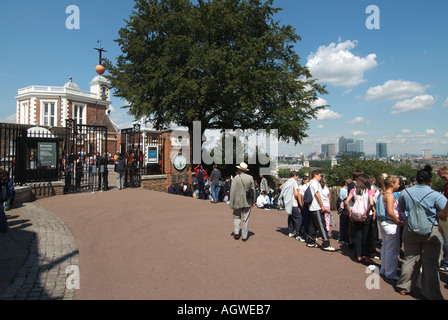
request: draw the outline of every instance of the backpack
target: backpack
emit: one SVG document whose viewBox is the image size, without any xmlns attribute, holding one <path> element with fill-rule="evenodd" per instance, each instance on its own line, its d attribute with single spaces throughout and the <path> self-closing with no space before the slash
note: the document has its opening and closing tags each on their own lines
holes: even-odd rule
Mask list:
<svg viewBox="0 0 448 320">
<path fill-rule="evenodd" d="M 303 199 L 304 205 L 308 206 L 308 207 L 310 206 L 312 202 L 314 197 L 311 192 L 310 186 L 309 185 L 304 194 L 304 198 Z"/>
<path fill-rule="evenodd" d="M 383 194 L 381 194 L 378 198 L 377 202 L 375 204 L 376 216 L 379 222 L 380 221 L 386 221 L 387 219 L 387 215 L 385 211 L 385 208 L 383 200 Z"/>
<path fill-rule="evenodd" d="M 417 235 L 428 236 L 432 231 L 432 225 L 428 220 L 426 212 L 422 206 L 421 203 L 425 197 L 434 192 L 432 191 L 423 197 L 419 202 L 415 202 L 407 190 L 405 189 L 409 196 L 413 202 L 413 206 L 409 212 L 409 213 L 406 225 L 407 230 L 412 233 Z"/>
<path fill-rule="evenodd" d="M 203 170 L 199 170 L 197 174 L 198 183 L 199 182 L 205 181 L 204 180 L 204 174 Z"/>
<path fill-rule="evenodd" d="M 343 200 L 338 197 L 336 204 L 338 214 L 340 215 L 346 213 L 347 211 L 347 209 L 345 207 L 345 201 L 346 199 Z"/>
<path fill-rule="evenodd" d="M 364 204 L 363 198 L 362 196 L 358 196 L 355 194 L 356 192 L 354 194 L 355 200 L 354 204 L 351 210 L 352 212 L 352 219 L 357 222 L 361 222 L 365 221 L 367 217 L 366 214 L 366 209 L 367 209 Z"/>
</svg>

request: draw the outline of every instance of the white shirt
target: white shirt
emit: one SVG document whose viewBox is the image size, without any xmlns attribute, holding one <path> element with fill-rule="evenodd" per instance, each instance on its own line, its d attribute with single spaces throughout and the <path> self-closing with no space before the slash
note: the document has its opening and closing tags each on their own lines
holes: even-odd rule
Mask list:
<svg viewBox="0 0 448 320">
<path fill-rule="evenodd" d="M 322 188 L 319 181 L 315 180 L 312 180 L 309 185 L 309 188 L 311 188 L 311 193 L 313 196 L 313 200 L 312 202 L 309 210 L 312 211 L 318 211 L 322 210 L 322 209 L 318 201 L 315 196 L 315 195 L 318 191 L 321 196 L 322 192 Z"/>
<path fill-rule="evenodd" d="M 260 194 L 257 199 L 257 204 L 256 202 L 258 208 L 264 207 L 264 205 L 269 203 L 267 199 L 261 194 Z"/>
<path fill-rule="evenodd" d="M 329 196 L 330 192 L 327 186 L 325 185 L 320 194 L 321 196 L 322 201 L 324 205 L 325 206 L 329 206 L 330 204 Z"/>
</svg>

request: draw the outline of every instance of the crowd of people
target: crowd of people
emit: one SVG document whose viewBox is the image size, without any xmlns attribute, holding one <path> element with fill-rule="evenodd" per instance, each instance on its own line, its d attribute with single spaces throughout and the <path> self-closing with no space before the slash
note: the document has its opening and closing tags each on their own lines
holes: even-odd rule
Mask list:
<svg viewBox="0 0 448 320">
<path fill-rule="evenodd" d="M 342 245 L 348 245 L 353 251 L 355 261 L 368 265 L 377 264 L 373 259 L 380 259 L 380 274 L 388 280 L 396 282 L 396 290 L 403 295 L 409 294 L 414 289 L 421 270 L 422 294 L 428 299 L 443 299 L 440 289 L 439 271 L 448 272 L 448 246 L 445 234 L 448 224 L 447 220 L 448 212 L 448 167 L 442 167 L 438 172 L 439 176 L 447 181 L 443 195 L 431 189 L 432 179 L 432 168 L 428 166 L 418 171 L 414 182 L 408 185 L 401 177 L 385 174 L 379 177 L 379 188 L 376 184 L 376 179 L 358 170 L 354 170 L 352 179 L 342 181 L 337 204 L 337 211 L 339 215 L 339 229 L 337 241 Z M 298 177 L 296 172 L 291 172 L 291 177 L 282 187 L 281 198 L 288 217 L 288 235 L 300 241 L 305 241 L 308 247 L 317 247 L 316 239 L 322 239 L 322 250 L 335 251 L 329 242 L 331 213 L 329 209 L 329 195 L 320 172 L 316 170 L 304 177 L 301 184 L 297 183 Z M 427 233 L 421 234 L 409 227 L 408 218 L 417 215 L 413 209 L 417 203 L 421 205 L 423 214 L 422 218 L 430 227 Z M 381 246 L 381 257 L 376 256 L 376 246 Z M 401 271 L 398 270 L 400 256 L 402 261 Z"/>
<path fill-rule="evenodd" d="M 354 261 L 368 265 L 378 265 L 382 276 L 387 280 L 393 282 L 397 290 L 402 296 L 411 293 L 416 285 L 418 278 L 421 274 L 421 292 L 428 299 L 443 299 L 440 288 L 440 280 L 439 271 L 448 272 L 448 246 L 445 234 L 448 230 L 448 167 L 441 167 L 438 172 L 439 176 L 446 181 L 443 194 L 432 189 L 432 169 L 429 165 L 419 171 L 410 184 L 405 178 L 384 173 L 377 179 L 359 170 L 354 170 L 351 179 L 342 181 L 336 205 L 339 218 L 339 228 L 336 241 L 341 245 L 345 245 L 352 250 Z M 216 166 L 209 177 L 201 165 L 195 168 L 197 175 L 191 191 L 183 194 L 202 199 L 209 199 L 213 202 L 224 201 L 234 210 L 234 230 L 232 234 L 237 240 L 242 237 L 245 242 L 248 237 L 248 227 L 251 208 L 283 210 L 287 213 L 287 235 L 305 243 L 307 247 L 316 248 L 331 252 L 337 251 L 331 244 L 330 229 L 336 226 L 330 206 L 330 192 L 319 170 L 315 170 L 300 179 L 297 172 L 291 171 L 289 180 L 273 189 L 269 188 L 266 178 L 260 175 L 260 184 L 247 174 L 248 168 L 244 163 L 237 166 L 238 170 L 235 177 L 224 180 Z M 424 216 L 430 226 L 429 234 L 418 234 L 409 227 L 408 219 L 416 214 L 413 208 L 417 203 L 423 208 Z M 252 201 L 249 202 L 247 193 L 252 189 Z M 242 235 L 240 233 L 240 224 L 243 220 Z M 377 247 L 381 248 L 379 258 L 377 252 Z M 187 190 L 186 186 L 181 186 L 182 190 Z"/>
</svg>

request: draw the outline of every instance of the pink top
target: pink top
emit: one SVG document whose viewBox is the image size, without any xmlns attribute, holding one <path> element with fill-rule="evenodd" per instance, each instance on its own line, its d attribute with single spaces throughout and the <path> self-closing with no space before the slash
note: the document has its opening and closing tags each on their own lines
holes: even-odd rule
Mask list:
<svg viewBox="0 0 448 320">
<path fill-rule="evenodd" d="M 368 189 L 368 193 L 369 197 L 370 195 L 374 196 L 374 191 L 370 189 Z M 351 189 L 350 194 L 354 195 L 354 193 L 356 190 L 356 188 L 352 188 L 354 189 Z"/>
</svg>

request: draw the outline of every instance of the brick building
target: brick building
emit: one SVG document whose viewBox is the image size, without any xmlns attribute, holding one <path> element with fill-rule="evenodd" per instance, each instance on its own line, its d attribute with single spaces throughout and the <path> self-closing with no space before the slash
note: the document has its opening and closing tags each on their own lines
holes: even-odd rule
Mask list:
<svg viewBox="0 0 448 320">
<path fill-rule="evenodd" d="M 111 103 L 110 96 L 110 83 L 103 75 L 96 75 L 90 83 L 90 91 L 82 91 L 79 86 L 70 79 L 64 86 L 50 86 L 34 85 L 24 88 L 18 90 L 18 95 L 15 97 L 17 101 L 17 117 L 16 121 L 18 124 L 42 126 L 45 127 L 66 127 L 66 119 L 74 119 L 78 124 L 107 126 L 108 130 L 108 152 L 113 154 L 119 150 L 119 142 L 118 127 L 110 120 L 109 116 Z"/>
</svg>

